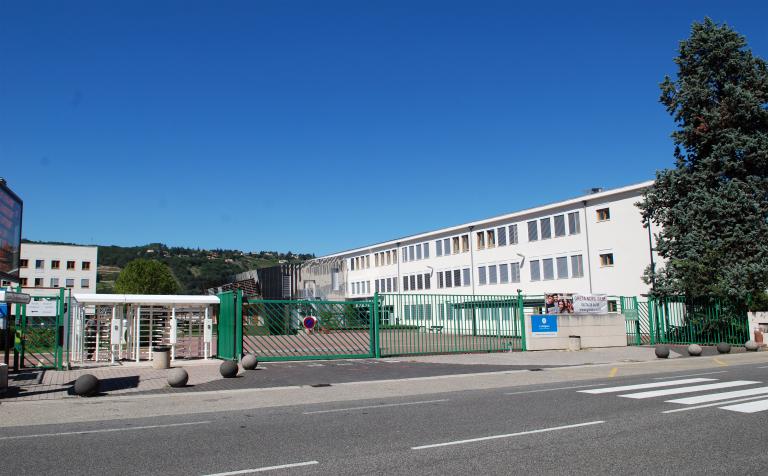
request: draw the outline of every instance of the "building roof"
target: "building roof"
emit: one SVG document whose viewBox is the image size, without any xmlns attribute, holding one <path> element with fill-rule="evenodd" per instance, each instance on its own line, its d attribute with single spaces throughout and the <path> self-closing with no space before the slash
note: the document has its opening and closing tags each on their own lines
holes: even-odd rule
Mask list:
<svg viewBox="0 0 768 476">
<path fill-rule="evenodd" d="M 653 184 L 654 180 L 650 180 L 613 189 L 582 195 L 577 197 L 532 208 L 525 209 L 497 216 L 453 226 L 406 236 L 386 241 L 318 257 L 312 260 L 307 261 L 306 264 L 329 261 L 346 255 L 365 252 L 369 252 L 371 249 L 397 245 L 401 242 L 422 239 L 438 234 L 446 234 L 454 232 L 463 232 L 469 227 L 481 228 L 486 225 L 499 221 L 512 219 L 527 215 L 539 213 L 552 209 L 580 204 L 586 200 L 595 201 L 624 193 L 637 192 L 647 188 Z"/>
</svg>

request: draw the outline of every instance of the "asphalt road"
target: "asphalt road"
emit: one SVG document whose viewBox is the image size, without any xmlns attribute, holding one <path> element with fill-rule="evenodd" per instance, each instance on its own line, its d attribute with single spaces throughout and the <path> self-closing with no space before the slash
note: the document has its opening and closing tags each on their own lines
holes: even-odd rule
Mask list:
<svg viewBox="0 0 768 476">
<path fill-rule="evenodd" d="M 715 368 L 694 372 L 568 382 L 401 397 L 215 412 L 217 396 L 210 396 L 211 412 L 174 416 L 4 428 L 0 434 L 3 474 L 249 474 L 257 469 L 274 474 L 498 474 L 522 473 L 541 474 L 659 474 L 764 473 L 768 465 L 765 437 L 768 410 L 746 413 L 722 408 L 740 404 L 751 410 L 768 396 L 757 392 L 768 386 L 768 367 L 765 363 Z M 683 404 L 667 401 L 692 397 L 706 401 Z M 710 400 L 728 392 L 746 392 L 726 400 Z M 616 389 L 627 385 L 642 385 L 631 389 Z M 728 404 L 748 397 L 752 400 Z"/>
</svg>

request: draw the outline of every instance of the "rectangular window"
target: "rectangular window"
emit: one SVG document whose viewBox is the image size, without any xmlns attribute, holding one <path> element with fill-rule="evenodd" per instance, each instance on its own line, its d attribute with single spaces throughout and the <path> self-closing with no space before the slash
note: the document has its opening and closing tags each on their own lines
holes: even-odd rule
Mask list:
<svg viewBox="0 0 768 476">
<path fill-rule="evenodd" d="M 445 288 L 449 288 L 453 286 L 452 279 L 452 275 L 451 271 L 446 271 L 444 272 L 445 284 Z"/>
<path fill-rule="evenodd" d="M 20 277 L 20 284 L 22 287 L 26 287 L 28 282 L 26 277 L 22 277 L 21 279 Z"/>
<path fill-rule="evenodd" d="M 436 256 L 442 256 L 442 240 L 438 240 L 435 242 L 436 252 Z"/>
<path fill-rule="evenodd" d="M 533 220 L 535 221 L 530 221 L 527 223 L 528 229 L 528 241 L 530 242 L 537 241 L 538 239 L 538 232 L 537 221 Z"/>
<path fill-rule="evenodd" d="M 52 260 L 51 263 L 51 269 L 60 269 L 60 261 L 58 260 Z"/>
<path fill-rule="evenodd" d="M 566 235 L 565 222 L 565 215 L 557 215 L 554 217 L 555 231 L 555 237 L 561 237 Z"/>
<path fill-rule="evenodd" d="M 446 255 L 446 256 L 451 254 L 450 249 L 450 239 L 446 238 L 447 239 L 443 239 L 443 254 Z"/>
<path fill-rule="evenodd" d="M 499 265 L 499 281 L 502 285 L 509 282 L 509 269 L 507 264 L 503 264 Z"/>
<path fill-rule="evenodd" d="M 444 286 L 443 272 L 441 271 L 437 273 L 438 279 L 438 288 L 443 288 Z"/>
<path fill-rule="evenodd" d="M 412 244 L 408 248 L 408 261 L 412 261 L 416 259 L 415 248 Z"/>
<path fill-rule="evenodd" d="M 600 263 L 602 267 L 609 267 L 614 265 L 614 258 L 613 253 L 603 253 L 605 254 L 600 254 Z"/>
<path fill-rule="evenodd" d="M 386 292 L 392 292 L 393 290 L 393 285 L 394 283 L 396 288 L 396 279 L 394 278 L 388 278 L 386 281 Z"/>
<path fill-rule="evenodd" d="M 397 263 L 398 259 L 397 260 L 397 255 L 396 250 L 393 250 L 392 253 L 392 263 L 395 264 Z"/>
<path fill-rule="evenodd" d="M 406 262 L 408 261 L 407 256 L 407 247 L 402 247 L 401 250 L 401 260 L 402 262 Z"/>
<path fill-rule="evenodd" d="M 43 285 L 43 278 L 34 278 L 34 286 L 37 287 L 42 287 Z"/>
<path fill-rule="evenodd" d="M 488 280 L 489 284 L 497 284 L 498 280 L 497 279 L 497 269 L 496 265 L 491 265 L 493 266 L 488 266 Z"/>
<path fill-rule="evenodd" d="M 365 258 L 365 267 L 369 269 L 371 267 L 370 256 L 371 255 L 367 255 L 363 258 Z"/>
<path fill-rule="evenodd" d="M 403 289 L 404 291 L 408 291 L 409 289 L 409 280 L 407 276 L 404 276 L 403 279 Z"/>
<path fill-rule="evenodd" d="M 569 277 L 568 270 L 567 257 L 556 257 L 557 277 L 559 279 L 566 279 Z"/>
<path fill-rule="evenodd" d="M 460 253 L 460 241 L 459 237 L 453 237 L 452 239 L 453 253 L 456 254 Z"/>
<path fill-rule="evenodd" d="M 67 288 L 73 288 L 74 286 L 74 279 L 72 278 L 67 278 L 65 283 Z"/>
<path fill-rule="evenodd" d="M 518 263 L 511 263 L 510 266 L 510 282 L 513 283 L 519 283 L 520 281 L 520 264 Z"/>
<path fill-rule="evenodd" d="M 504 246 L 506 246 L 507 242 L 507 237 L 506 230 L 504 227 L 500 227 L 496 229 L 498 240 L 498 245 L 499 247 Z"/>
<path fill-rule="evenodd" d="M 455 287 L 460 287 L 461 285 L 461 269 L 457 269 L 453 271 L 453 280 Z"/>
<path fill-rule="evenodd" d="M 481 231 L 482 232 L 477 232 L 476 235 L 477 249 L 480 250 L 485 248 L 485 233 Z"/>
<path fill-rule="evenodd" d="M 540 264 L 539 260 L 531 260 L 529 264 L 530 270 L 531 281 L 539 281 L 541 280 L 540 269 Z"/>
<path fill-rule="evenodd" d="M 35 263 L 35 268 L 38 269 L 43 269 L 44 267 L 44 260 L 36 260 Z"/>
<path fill-rule="evenodd" d="M 415 275 L 411 275 L 409 279 L 410 280 L 410 284 L 411 290 L 416 290 L 416 277 Z"/>
<path fill-rule="evenodd" d="M 81 264 L 81 269 L 85 271 L 90 270 L 90 262 L 88 261 L 83 261 Z"/>
<path fill-rule="evenodd" d="M 580 233 L 580 227 L 579 212 L 577 211 L 575 212 L 568 213 L 569 231 L 571 235 Z"/>
<path fill-rule="evenodd" d="M 542 259 L 543 267 L 543 274 L 544 280 L 550 280 L 554 279 L 554 275 L 553 260 L 552 258 Z"/>
<path fill-rule="evenodd" d="M 486 232 L 487 236 L 487 246 L 488 248 L 492 248 L 496 246 L 495 234 L 494 230 L 489 230 Z"/>
<path fill-rule="evenodd" d="M 398 292 L 398 283 L 396 279 L 397 278 L 392 278 L 392 292 Z"/>
<path fill-rule="evenodd" d="M 542 240 L 551 238 L 551 222 L 549 217 L 541 219 L 540 218 L 541 234 L 541 238 Z"/>
<path fill-rule="evenodd" d="M 417 274 L 419 275 L 416 275 L 417 286 L 417 290 L 422 290 L 424 285 L 423 280 L 423 275 L 421 274 Z"/>
<path fill-rule="evenodd" d="M 422 249 L 421 245 L 416 245 L 415 248 L 416 253 L 415 258 L 417 260 L 421 260 L 422 258 Z M 414 247 L 411 247 L 413 251 L 413 249 Z"/>
<path fill-rule="evenodd" d="M 596 210 L 597 217 L 598 222 L 611 220 L 610 219 L 610 212 L 609 208 L 605 208 L 601 209 Z"/>
<path fill-rule="evenodd" d="M 509 240 L 508 240 L 510 245 L 519 243 L 518 242 L 518 229 L 517 224 L 513 224 L 515 225 L 510 225 L 508 228 L 509 236 Z"/>
<path fill-rule="evenodd" d="M 81 288 L 89 288 L 89 279 L 85 278 L 83 279 L 81 279 Z"/>
<path fill-rule="evenodd" d="M 423 257 L 426 259 L 430 257 L 429 247 L 429 243 L 424 243 L 423 246 Z"/>
<path fill-rule="evenodd" d="M 68 270 L 74 270 L 75 268 L 75 261 L 67 261 L 66 268 Z"/>
<path fill-rule="evenodd" d="M 485 285 L 487 282 L 486 271 L 486 267 L 482 266 L 478 268 L 478 284 L 481 285 Z"/>
<path fill-rule="evenodd" d="M 20 259 L 19 264 L 20 262 L 20 268 L 27 268 L 28 266 L 28 260 L 26 259 Z"/>
<path fill-rule="evenodd" d="M 617 301 L 613 301 L 613 300 L 607 302 L 608 306 L 607 305 L 608 311 L 609 312 L 618 312 L 618 305 Z"/>
<path fill-rule="evenodd" d="M 380 265 L 379 257 L 379 253 L 375 253 L 375 261 L 374 263 L 375 267 L 379 267 Z"/>
<path fill-rule="evenodd" d="M 470 235 L 466 234 L 461 236 L 461 252 L 468 252 L 470 247 L 469 244 L 469 236 Z"/>
<path fill-rule="evenodd" d="M 426 290 L 432 289 L 431 288 L 431 276 L 428 274 L 424 274 L 424 286 Z"/>
<path fill-rule="evenodd" d="M 59 278 L 50 278 L 50 287 L 54 287 L 54 288 L 59 286 Z"/>
<path fill-rule="evenodd" d="M 380 292 L 380 282 L 381 281 L 377 280 L 375 282 L 375 292 Z"/>
<path fill-rule="evenodd" d="M 392 250 L 393 251 L 387 251 L 386 254 L 386 263 L 387 265 L 391 265 L 393 263 L 393 259 L 395 263 L 397 259 L 396 251 Z"/>
<path fill-rule="evenodd" d="M 572 255 L 571 258 L 571 276 L 575 278 L 584 277 L 583 270 L 583 262 L 582 255 Z"/>
<path fill-rule="evenodd" d="M 469 268 L 465 268 L 462 270 L 463 278 L 463 285 L 466 286 L 470 286 L 471 284 L 471 269 Z"/>
</svg>

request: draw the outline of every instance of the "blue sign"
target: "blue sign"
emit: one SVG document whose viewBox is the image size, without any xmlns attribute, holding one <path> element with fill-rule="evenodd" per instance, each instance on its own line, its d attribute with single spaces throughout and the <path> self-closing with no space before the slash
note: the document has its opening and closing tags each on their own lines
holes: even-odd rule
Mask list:
<svg viewBox="0 0 768 476">
<path fill-rule="evenodd" d="M 531 333 L 533 337 L 556 337 L 558 328 L 557 321 L 558 316 L 550 314 L 541 315 L 535 314 L 531 316 Z"/>
</svg>

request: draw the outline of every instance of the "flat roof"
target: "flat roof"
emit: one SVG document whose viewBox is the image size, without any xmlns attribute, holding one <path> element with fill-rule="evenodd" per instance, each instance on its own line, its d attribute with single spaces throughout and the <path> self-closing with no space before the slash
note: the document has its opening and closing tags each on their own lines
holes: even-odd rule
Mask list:
<svg viewBox="0 0 768 476">
<path fill-rule="evenodd" d="M 341 257 L 345 255 L 363 252 L 376 248 L 387 246 L 395 246 L 400 242 L 421 239 L 437 234 L 448 233 L 464 230 L 469 227 L 480 227 L 501 220 L 511 219 L 530 214 L 538 213 L 550 209 L 578 204 L 586 200 L 597 200 L 629 192 L 635 192 L 647 188 L 653 184 L 655 180 L 651 180 L 599 192 L 582 195 L 577 197 L 522 210 L 462 224 L 406 236 L 361 247 L 351 249 L 327 255 L 320 256 L 304 263 L 308 265 L 314 262 L 323 262 L 328 259 Z"/>
<path fill-rule="evenodd" d="M 191 305 L 204 306 L 220 303 L 219 298 L 213 295 L 149 295 L 127 294 L 97 294 L 73 293 L 72 295 L 78 303 L 91 305 L 100 304 L 104 305 L 108 304 L 167 305 Z"/>
</svg>

